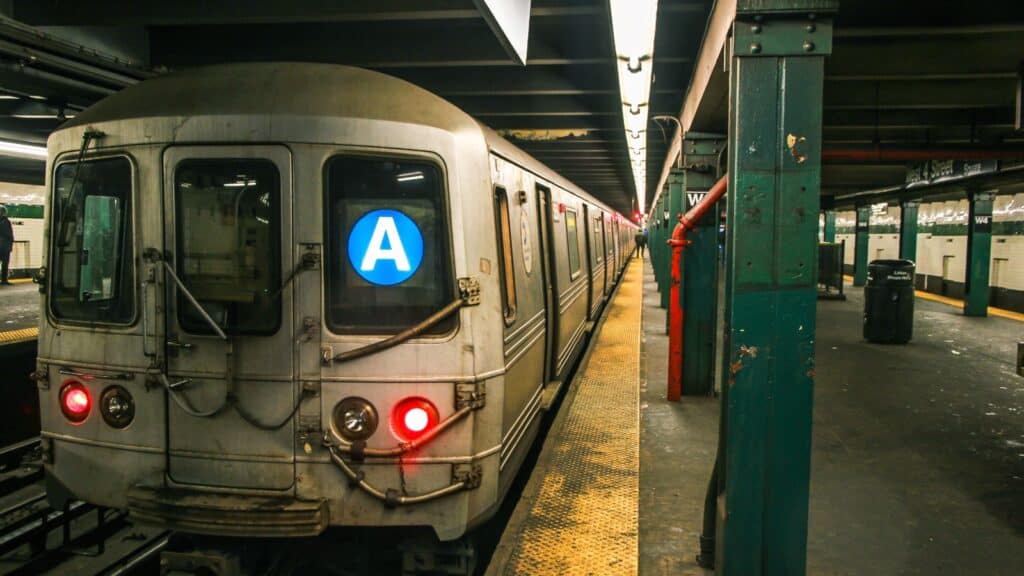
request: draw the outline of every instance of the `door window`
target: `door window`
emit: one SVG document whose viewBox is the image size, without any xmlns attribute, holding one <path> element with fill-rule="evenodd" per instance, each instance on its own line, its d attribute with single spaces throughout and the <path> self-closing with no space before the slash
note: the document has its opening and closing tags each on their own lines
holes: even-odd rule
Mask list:
<svg viewBox="0 0 1024 576">
<path fill-rule="evenodd" d="M 580 271 L 580 260 L 579 243 L 577 225 L 577 216 L 575 210 L 567 209 L 565 215 L 565 221 L 567 238 L 570 269 L 570 278 L 575 279 L 578 275 Z"/>
<path fill-rule="evenodd" d="M 277 331 L 281 321 L 280 276 L 280 186 L 278 169 L 272 161 L 259 159 L 189 159 L 178 164 L 175 174 L 177 272 L 183 283 L 217 324 L 228 333 L 271 334 Z M 198 310 L 179 292 L 177 302 L 178 323 L 188 332 L 206 334 L 214 332 Z"/>
</svg>

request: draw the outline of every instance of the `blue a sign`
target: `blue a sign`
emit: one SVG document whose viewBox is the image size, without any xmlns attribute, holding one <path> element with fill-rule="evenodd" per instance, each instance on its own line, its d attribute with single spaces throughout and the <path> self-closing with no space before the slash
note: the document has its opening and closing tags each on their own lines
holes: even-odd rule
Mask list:
<svg viewBox="0 0 1024 576">
<path fill-rule="evenodd" d="M 414 275 L 422 263 L 424 243 L 421 232 L 413 220 L 401 212 L 389 209 L 377 209 L 369 212 L 360 217 L 351 229 L 348 240 L 348 255 L 351 265 L 362 278 L 372 284 L 384 286 L 396 285 L 406 281 Z"/>
</svg>

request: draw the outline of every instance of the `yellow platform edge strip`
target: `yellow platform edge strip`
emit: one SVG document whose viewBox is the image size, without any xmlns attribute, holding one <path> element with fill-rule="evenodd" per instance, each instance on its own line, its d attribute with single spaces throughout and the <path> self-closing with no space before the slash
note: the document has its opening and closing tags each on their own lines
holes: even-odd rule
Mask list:
<svg viewBox="0 0 1024 576">
<path fill-rule="evenodd" d="M 962 309 L 964 304 L 962 300 L 918 290 L 915 290 L 916 297 L 944 304 Z M 988 307 L 987 311 L 989 315 L 1000 317 L 1017 321 L 1024 322 L 1024 314 L 1009 310 L 993 307 Z M 844 275 L 844 279 L 853 282 L 853 277 L 848 275 Z"/>
<path fill-rule="evenodd" d="M 636 575 L 638 570 L 639 422 L 640 339 L 643 290 L 643 269 L 641 260 L 633 260 L 630 264 L 600 328 L 591 352 L 574 383 L 575 394 L 567 398 L 561 410 L 568 410 L 562 426 L 554 425 L 544 451 L 551 451 L 550 467 L 535 469 L 532 480 L 519 504 L 530 504 L 529 511 L 509 546 L 512 550 L 504 567 L 491 566 L 487 574 L 522 575 Z"/>
<path fill-rule="evenodd" d="M 0 344 L 10 344 L 38 338 L 38 327 L 32 327 L 28 328 L 0 332 Z"/>
</svg>

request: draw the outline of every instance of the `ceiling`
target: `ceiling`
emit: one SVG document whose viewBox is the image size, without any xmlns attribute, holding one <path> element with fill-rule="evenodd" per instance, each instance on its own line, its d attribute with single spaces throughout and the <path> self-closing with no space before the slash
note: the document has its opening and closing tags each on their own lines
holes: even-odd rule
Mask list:
<svg viewBox="0 0 1024 576">
<path fill-rule="evenodd" d="M 471 0 L 313 0 L 298 2 L 281 0 L 140 2 L 129 0 L 0 0 L 0 11 L 14 17 L 0 20 L 0 93 L 20 98 L 0 100 L 0 139 L 39 143 L 66 117 L 110 93 L 165 70 L 217 62 L 265 60 L 299 60 L 343 63 L 371 68 L 409 80 L 447 98 L 594 195 L 623 212 L 633 211 L 635 194 L 623 128 L 607 0 L 533 0 L 527 65 L 516 64 Z M 832 55 L 826 60 L 823 139 L 826 150 L 1024 150 L 1024 135 L 1015 130 L 1015 97 L 1024 54 L 1024 2 L 1000 2 L 998 7 L 965 0 L 839 0 Z M 680 117 L 714 1 L 710 0 L 660 0 L 649 117 Z M 824 202 L 854 192 L 903 184 L 906 160 L 825 159 L 821 172 Z M 647 132 L 648 206 L 673 159 L 668 157 L 676 125 L 665 119 L 649 123 Z M 728 124 L 720 64 L 718 93 L 710 94 L 690 129 L 725 134 Z M 42 181 L 42 163 L 37 160 L 0 158 L 0 181 Z"/>
<path fill-rule="evenodd" d="M 257 0 L 241 3 L 217 3 L 197 0 L 151 3 L 132 0 L 10 0 L 8 13 L 21 23 L 103 48 L 87 59 L 92 67 L 117 69 L 113 79 L 67 77 L 90 86 L 54 82 L 57 95 L 35 105 L 44 105 L 51 117 L 31 121 L 13 117 L 0 100 L 0 137 L 38 142 L 59 124 L 59 112 L 69 113 L 122 86 L 159 71 L 219 62 L 272 60 L 334 62 L 371 68 L 411 81 L 450 100 L 598 198 L 626 214 L 634 210 L 636 197 L 624 132 L 607 0 L 533 0 L 526 66 L 515 64 L 471 0 L 361 0 L 348 2 Z M 712 0 L 660 0 L 650 116 L 678 114 Z M 4 33 L 0 26 L 0 56 L 8 58 L 0 74 L 0 90 L 38 94 L 38 87 L 29 88 L 23 75 L 44 67 L 39 60 L 19 63 L 3 49 Z M 674 127 L 666 123 L 664 133 L 653 120 L 647 133 L 649 166 L 655 175 Z M 119 54 L 118 63 L 103 56 Z M 59 69 L 55 75 L 71 75 Z"/>
</svg>

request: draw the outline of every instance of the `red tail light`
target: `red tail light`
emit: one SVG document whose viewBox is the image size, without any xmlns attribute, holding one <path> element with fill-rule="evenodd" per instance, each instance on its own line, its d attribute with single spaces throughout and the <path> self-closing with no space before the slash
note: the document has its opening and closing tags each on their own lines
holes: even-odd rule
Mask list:
<svg viewBox="0 0 1024 576">
<path fill-rule="evenodd" d="M 401 440 L 410 441 L 420 436 L 438 424 L 439 420 L 439 414 L 435 406 L 424 398 L 414 397 L 403 400 L 396 405 L 392 411 L 391 424 L 392 430 Z"/>
<path fill-rule="evenodd" d="M 61 389 L 60 396 L 61 409 L 66 418 L 75 424 L 84 421 L 88 416 L 91 409 L 91 398 L 85 386 L 79 382 L 72 380 L 68 380 Z"/>
</svg>

